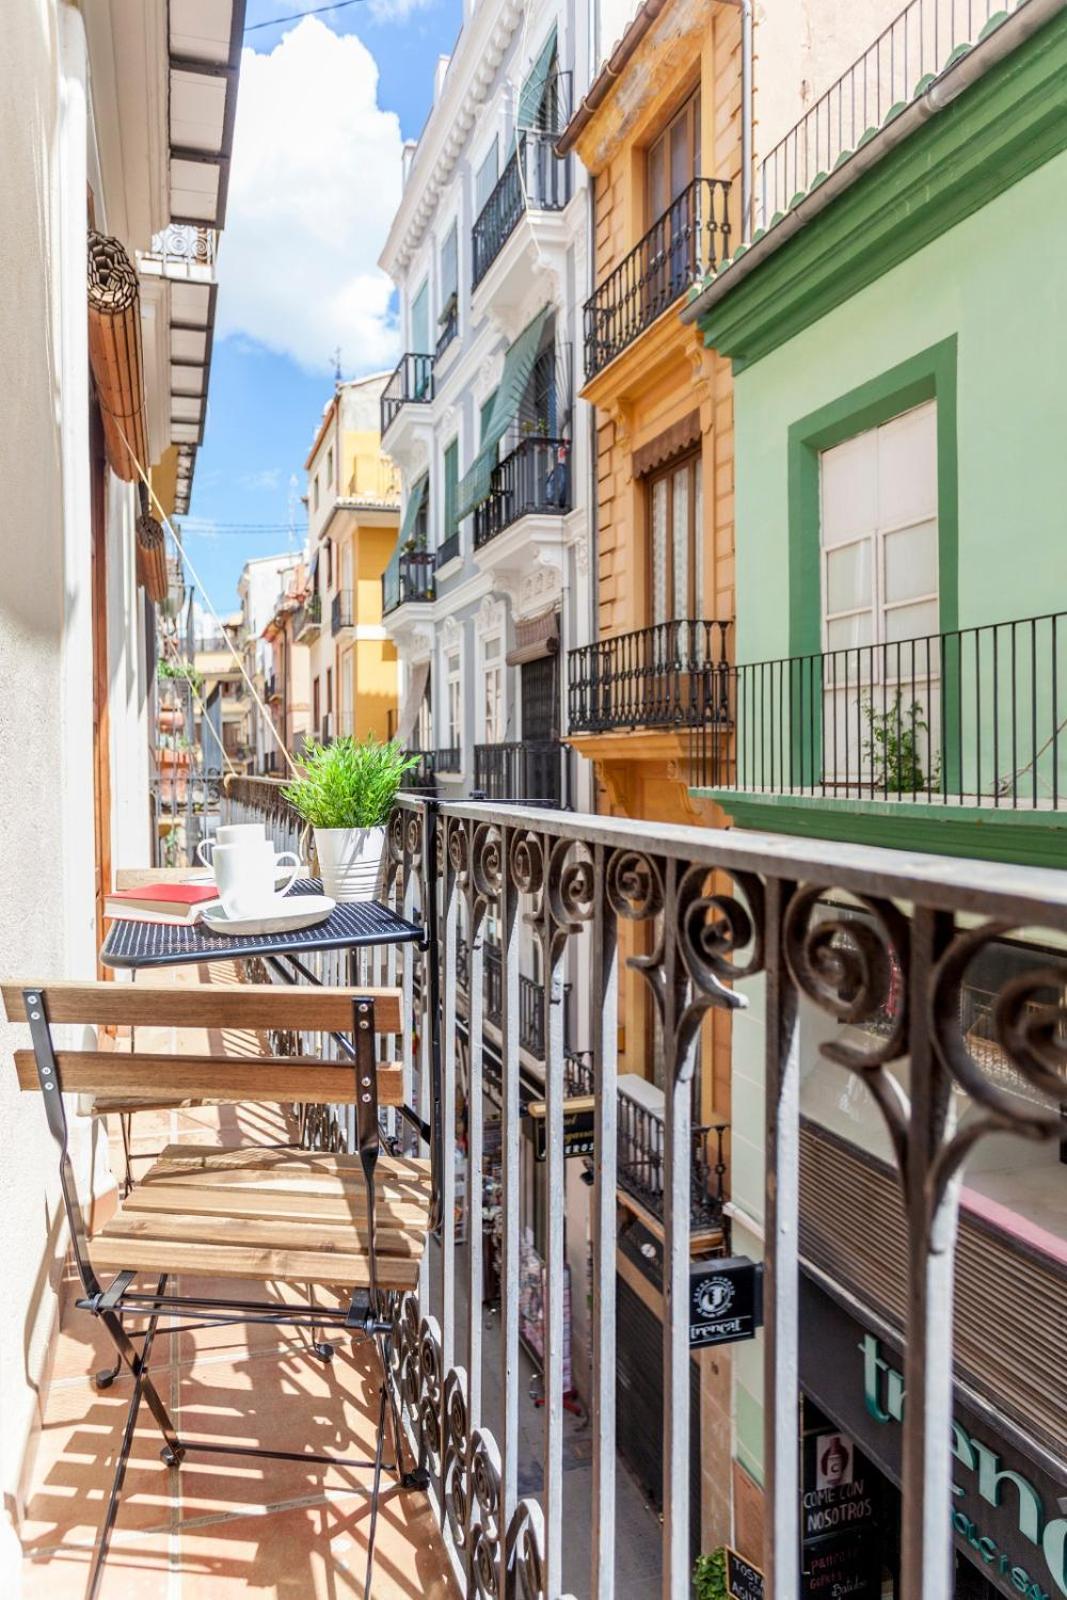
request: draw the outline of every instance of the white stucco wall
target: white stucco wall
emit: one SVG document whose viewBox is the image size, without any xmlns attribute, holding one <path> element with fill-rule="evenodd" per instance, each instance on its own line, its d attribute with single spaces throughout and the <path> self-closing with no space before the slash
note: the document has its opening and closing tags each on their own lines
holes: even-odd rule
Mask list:
<svg viewBox="0 0 1067 1600">
<path fill-rule="evenodd" d="M 95 975 L 92 644 L 87 341 L 85 259 L 87 179 L 95 173 L 83 24 L 76 9 L 48 0 L 7 8 L 0 71 L 0 205 L 5 221 L 0 325 L 0 360 L 6 379 L 0 414 L 0 851 L 7 893 L 0 929 L 0 976 L 28 980 Z M 7 1310 L 0 1320 L 0 1577 L 8 1594 L 19 1592 L 20 1550 L 13 1525 L 40 1386 L 47 1368 L 65 1240 L 54 1147 L 47 1134 L 39 1098 L 16 1092 L 10 1050 L 29 1042 L 25 1029 L 0 1023 L 0 1272 Z M 108 562 L 113 836 L 116 865 L 147 861 L 147 704 L 142 613 L 135 581 L 131 489 L 113 480 L 109 487 Z M 83 1179 L 91 1164 L 91 1126 L 71 1115 L 71 1154 Z M 98 1149 L 97 1192 L 109 1181 Z M 81 1044 L 83 1030 L 65 1030 L 68 1044 Z"/>
</svg>

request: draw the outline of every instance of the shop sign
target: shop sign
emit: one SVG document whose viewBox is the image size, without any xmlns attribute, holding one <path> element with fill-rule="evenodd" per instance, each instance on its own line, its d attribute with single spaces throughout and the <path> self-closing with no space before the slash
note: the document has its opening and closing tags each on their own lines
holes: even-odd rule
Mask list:
<svg viewBox="0 0 1067 1600">
<path fill-rule="evenodd" d="M 804 1439 L 804 1477 L 802 1536 L 805 1542 L 832 1534 L 863 1529 L 878 1523 L 879 1513 L 876 1483 L 871 1465 L 857 1448 L 850 1436 L 838 1430 L 809 1433 Z"/>
<path fill-rule="evenodd" d="M 1003 1593 L 1032 1600 L 1065 1600 L 1067 1591 L 1067 1475 L 1053 1477 L 1041 1460 L 1024 1454 L 1014 1442 L 997 1434 L 988 1421 L 956 1398 L 953 1423 L 954 1480 L 951 1525 L 957 1548 Z M 802 1274 L 801 1279 L 801 1384 L 818 1405 L 845 1426 L 886 1475 L 899 1485 L 905 1395 L 902 1357 L 892 1345 L 856 1321 Z"/>
<path fill-rule="evenodd" d="M 882 1587 L 880 1563 L 873 1558 L 878 1548 L 869 1535 L 856 1530 L 842 1534 L 833 1534 L 806 1544 L 803 1549 L 801 1591 L 802 1600 L 866 1600 L 880 1600 Z"/>
<path fill-rule="evenodd" d="M 764 1600 L 764 1574 L 727 1545 L 725 1549 L 725 1576 L 727 1593 L 735 1600 Z"/>
<path fill-rule="evenodd" d="M 690 1347 L 698 1348 L 752 1339 L 763 1322 L 762 1265 L 744 1257 L 693 1261 L 690 1267 Z"/>
<path fill-rule="evenodd" d="M 595 1100 L 591 1095 L 565 1099 L 563 1114 L 563 1150 L 566 1158 L 592 1155 L 595 1147 Z M 547 1126 L 546 1103 L 542 1101 L 529 1101 L 526 1109 L 527 1115 L 532 1119 L 535 1160 L 543 1163 L 547 1158 Z"/>
</svg>

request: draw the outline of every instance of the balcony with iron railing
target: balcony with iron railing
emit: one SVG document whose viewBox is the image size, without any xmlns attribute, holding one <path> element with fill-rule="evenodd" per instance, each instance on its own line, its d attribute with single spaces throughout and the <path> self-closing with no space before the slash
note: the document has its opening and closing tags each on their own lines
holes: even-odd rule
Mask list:
<svg viewBox="0 0 1067 1600">
<path fill-rule="evenodd" d="M 731 719 L 731 681 L 727 652 L 731 623 L 701 620 L 672 620 L 623 634 L 609 636 L 568 652 L 568 716 L 570 733 L 597 733 L 636 728 L 683 728 L 710 725 L 718 729 L 728 727 Z"/>
<path fill-rule="evenodd" d="M 354 626 L 355 618 L 353 603 L 353 592 L 349 590 L 340 590 L 333 596 L 331 608 L 331 633 L 335 636 L 341 632 Z"/>
<path fill-rule="evenodd" d="M 698 727 L 692 737 L 692 779 L 698 787 L 746 794 L 923 807 L 958 812 L 1055 814 L 1067 808 L 1067 612 L 743 665 L 733 669 L 736 735 L 733 747 Z"/>
<path fill-rule="evenodd" d="M 730 253 L 730 183 L 721 179 L 696 177 L 687 185 L 635 246 L 587 300 L 584 310 L 586 380 L 593 378 L 709 272 Z"/>
<path fill-rule="evenodd" d="M 458 528 L 453 533 L 443 540 L 434 553 L 434 566 L 436 572 L 461 556 L 461 536 Z"/>
<path fill-rule="evenodd" d="M 642 1591 L 687 1600 L 693 1592 L 692 1428 L 691 1291 L 694 1172 L 716 1211 L 725 1181 L 715 1125 L 706 1140 L 693 1093 L 702 1020 L 747 1013 L 757 1094 L 742 1108 L 753 1161 L 747 1179 L 765 1273 L 767 1327 L 749 1355 L 762 1371 L 764 1539 L 750 1554 L 769 1600 L 795 1600 L 802 1590 L 803 1455 L 798 1437 L 797 1386 L 840 1356 L 849 1370 L 829 1373 L 864 1405 L 863 1348 L 853 1340 L 844 1356 L 821 1348 L 807 1317 L 811 1262 L 830 1281 L 844 1258 L 868 1274 L 852 1296 L 891 1290 L 876 1325 L 900 1395 L 891 1430 L 901 1453 L 901 1600 L 943 1600 L 954 1592 L 951 1527 L 989 1510 L 961 1450 L 982 1447 L 999 1467 L 996 1424 L 1042 1409 L 1044 1438 L 1067 1434 L 1058 1338 L 1067 1304 L 1062 1240 L 1028 1217 L 1013 1235 L 1005 1205 L 975 1209 L 964 1162 L 1001 1168 L 1012 1150 L 1024 1172 L 1063 1137 L 1063 980 L 1048 958 L 1067 941 L 1065 874 L 1022 867 L 992 874 L 983 864 L 806 839 L 801 857 L 793 840 L 467 802 L 430 807 L 403 800 L 390 828 L 385 900 L 398 909 L 423 908 L 430 947 L 309 958 L 325 983 L 397 982 L 410 1020 L 395 1042 L 422 1121 L 399 1123 L 383 1111 L 385 1148 L 429 1157 L 435 1201 L 425 1280 L 392 1308 L 387 1384 L 433 1493 L 407 1492 L 448 1530 L 432 1560 L 451 1561 L 462 1594 L 516 1592 L 547 1600 L 570 1594 L 614 1600 L 624 1585 L 618 1516 L 641 1520 L 617 1452 L 621 1286 L 617 1205 L 620 1192 L 661 1220 L 662 1343 L 647 1358 L 662 1393 L 646 1424 L 662 1454 L 664 1515 L 651 1519 L 660 1554 L 642 1569 Z M 520 1035 L 521 924 L 542 935 L 554 991 L 567 964 L 589 950 L 588 1053 L 569 1051 L 555 1017 L 544 1030 L 545 1211 L 535 1298 L 543 1313 L 541 1351 L 533 1369 L 519 1343 L 532 1296 L 522 1263 L 529 1186 Z M 590 1484 L 584 1554 L 576 1556 L 565 1506 L 579 1484 L 563 1397 L 570 1360 L 568 1249 L 573 1208 L 588 1194 L 588 1212 L 572 1217 L 586 1244 Z M 629 982 L 651 982 L 660 996 L 662 1115 L 620 1109 L 619 1023 Z M 461 903 L 467 927 L 490 907 L 506 936 L 490 964 L 499 1044 L 491 1061 L 483 1038 L 455 1029 L 456 996 L 477 957 L 437 930 Z M 874 1176 L 855 1158 L 847 1168 L 824 1138 L 817 1170 L 799 1099 L 812 1070 L 823 1070 L 833 1105 L 884 1122 L 888 1135 Z M 595 1100 L 589 1187 L 567 1183 L 565 1100 L 582 1093 Z M 980 1020 L 966 1003 L 969 970 L 1010 929 L 1027 929 L 1009 975 L 984 986 Z M 323 1152 L 353 1147 L 346 1115 L 324 1107 L 309 1136 Z M 224 821 L 251 820 L 264 780 L 228 782 Z M 1056 1533 L 1057 1503 L 1022 1478 L 1021 1500 Z M 731 1471 L 729 1432 L 721 1453 L 702 1432 L 703 1470 Z M 639 974 L 617 957 L 623 929 L 644 939 Z M 500 1264 L 487 1317 L 487 1237 Z M 481 1115 L 490 1073 L 495 1074 L 499 1119 Z M 1052 1594 L 1039 1540 L 1031 1540 L 1033 1570 Z M 418 1582 L 440 1581 L 426 1545 Z M 873 1188 L 841 1194 L 862 1168 Z M 871 1195 L 879 1227 L 861 1226 Z M 966 1425 L 950 1426 L 963 1393 Z M 543 989 L 529 1003 L 548 1014 Z M 469 1551 L 484 1551 L 471 1579 Z"/>
<path fill-rule="evenodd" d="M 432 601 L 435 595 L 435 561 L 433 553 L 422 548 L 395 552 L 382 575 L 382 613 L 384 617 L 406 603 L 424 603 Z"/>
<path fill-rule="evenodd" d="M 292 631 L 294 641 L 307 644 L 312 643 L 320 634 L 322 622 L 322 594 L 315 593 L 308 596 L 304 602 L 293 613 Z"/>
<path fill-rule="evenodd" d="M 381 436 L 383 440 L 403 407 L 409 404 L 429 404 L 434 399 L 433 355 L 427 353 L 407 352 L 402 356 L 383 389 L 380 402 Z"/>
<path fill-rule="evenodd" d="M 462 772 L 462 751 L 460 746 L 438 747 L 432 753 L 433 766 L 435 774 L 455 776 Z"/>
<path fill-rule="evenodd" d="M 217 234 L 214 228 L 202 225 L 173 223 L 153 237 L 150 250 L 138 253 L 138 269 L 147 276 L 155 275 L 170 279 L 210 282 L 214 275 L 217 241 Z"/>
<path fill-rule="evenodd" d="M 569 463 L 570 446 L 567 441 L 550 439 L 535 433 L 524 438 L 492 470 L 490 493 L 474 512 L 474 543 L 476 551 L 526 515 L 563 516 L 572 508 Z"/>
<path fill-rule="evenodd" d="M 533 740 L 474 745 L 474 792 L 495 801 L 546 802 L 558 807 L 569 803 L 568 763 L 570 752 L 560 740 Z"/>
<path fill-rule="evenodd" d="M 439 330 L 434 352 L 434 362 L 439 361 L 457 336 L 459 329 L 459 309 L 458 294 L 452 294 L 439 323 Z"/>
<path fill-rule="evenodd" d="M 928 92 L 940 76 L 948 77 L 1008 13 L 1000 0 L 910 0 L 906 6 L 761 160 L 756 177 L 757 212 L 753 226 L 764 231 L 781 221 L 809 190 L 840 170 L 858 151 L 867 149 L 880 130 L 888 127 L 913 100 Z"/>
<path fill-rule="evenodd" d="M 414 748 L 405 753 L 410 758 L 415 758 L 416 764 L 405 772 L 401 780 L 401 788 L 408 792 L 419 792 L 431 794 L 436 792 L 435 752 L 425 751 Z"/>
<path fill-rule="evenodd" d="M 518 131 L 514 149 L 475 222 L 472 231 L 472 288 L 476 289 L 499 256 L 524 216 L 563 211 L 571 197 L 572 171 L 569 156 L 559 157 L 555 149 L 556 132 L 550 130 L 531 129 Z"/>
</svg>

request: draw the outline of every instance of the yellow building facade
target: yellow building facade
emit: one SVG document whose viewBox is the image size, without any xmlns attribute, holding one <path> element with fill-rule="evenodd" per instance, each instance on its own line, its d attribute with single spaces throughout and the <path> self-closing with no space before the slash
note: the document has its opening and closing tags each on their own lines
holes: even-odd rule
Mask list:
<svg viewBox="0 0 1067 1600">
<path fill-rule="evenodd" d="M 302 612 L 295 620 L 295 644 L 307 644 L 310 654 L 311 733 L 323 739 L 341 735 L 390 737 L 396 727 L 397 667 L 395 646 L 382 627 L 382 575 L 395 547 L 399 524 L 399 486 L 394 466 L 380 452 L 380 397 L 385 378 L 377 376 L 338 385 L 320 424 L 306 462 L 310 565 L 309 593 Z"/>
</svg>

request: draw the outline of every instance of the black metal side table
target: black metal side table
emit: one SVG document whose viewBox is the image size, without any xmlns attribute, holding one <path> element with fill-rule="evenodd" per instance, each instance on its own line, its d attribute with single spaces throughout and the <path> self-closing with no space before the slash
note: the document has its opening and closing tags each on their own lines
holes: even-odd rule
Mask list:
<svg viewBox="0 0 1067 1600">
<path fill-rule="evenodd" d="M 113 920 L 100 952 L 101 964 L 112 969 L 147 970 L 219 960 L 260 959 L 285 982 L 322 983 L 302 958 L 315 952 L 370 949 L 414 943 L 426 948 L 426 929 L 401 917 L 384 905 L 373 902 L 338 903 L 327 919 L 316 925 L 300 930 L 271 934 L 238 936 L 219 934 L 200 923 L 185 924 L 157 923 L 125 919 Z M 432 1147 L 431 1129 L 408 1105 L 396 1109 Z M 291 894 L 322 894 L 321 881 L 312 879 L 295 881 Z M 355 1061 L 355 1042 L 342 1032 L 330 1035 L 346 1057 Z M 175 871 L 174 882 L 185 875 Z M 317 1128 L 318 1118 L 307 1125 Z"/>
</svg>

